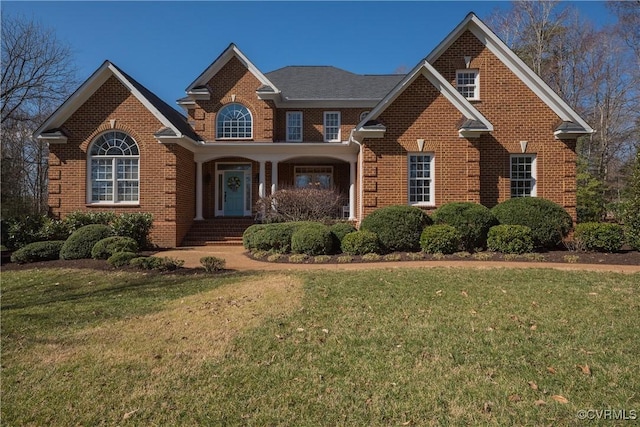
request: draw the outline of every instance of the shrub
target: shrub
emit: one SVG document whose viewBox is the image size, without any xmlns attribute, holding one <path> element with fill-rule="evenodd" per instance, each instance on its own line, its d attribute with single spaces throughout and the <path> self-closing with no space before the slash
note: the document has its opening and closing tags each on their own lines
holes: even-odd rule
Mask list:
<svg viewBox="0 0 640 427">
<path fill-rule="evenodd" d="M 527 226 L 515 225 L 500 225 L 492 227 L 489 231 L 488 236 L 487 245 L 490 250 L 507 254 L 520 254 L 532 252 L 534 248 L 531 229 Z"/>
<path fill-rule="evenodd" d="M 110 236 L 99 241 L 92 247 L 91 256 L 94 259 L 107 259 L 112 255 L 118 252 L 138 252 L 138 245 L 135 240 L 129 237 L 115 236 Z"/>
<path fill-rule="evenodd" d="M 333 243 L 332 234 L 328 226 L 318 223 L 310 223 L 298 227 L 291 237 L 291 248 L 292 252 L 312 256 L 332 253 Z"/>
<path fill-rule="evenodd" d="M 341 248 L 343 252 L 349 255 L 363 255 L 369 253 L 376 253 L 380 252 L 380 245 L 378 237 L 376 234 L 370 231 L 360 230 L 348 234 L 343 238 Z"/>
<path fill-rule="evenodd" d="M 435 224 L 447 224 L 456 228 L 460 235 L 460 241 L 462 248 L 467 251 L 472 251 L 478 248 L 484 248 L 486 245 L 487 233 L 491 227 L 498 224 L 497 220 L 488 208 L 476 203 L 468 202 L 457 202 L 443 205 L 432 214 L 432 218 Z"/>
<path fill-rule="evenodd" d="M 333 224 L 330 228 L 330 230 L 340 243 L 341 243 L 344 237 L 348 234 L 357 231 L 353 224 L 345 222 L 340 222 Z"/>
<path fill-rule="evenodd" d="M 149 248 L 151 245 L 149 234 L 153 225 L 153 216 L 149 213 L 124 213 L 114 218 L 111 222 L 111 226 L 113 229 L 115 235 L 119 236 L 128 237 L 134 240 L 137 244 L 139 248 Z"/>
<path fill-rule="evenodd" d="M 362 260 L 368 262 L 376 262 L 381 260 L 382 259 L 381 255 L 380 255 L 376 253 L 369 253 L 362 255 Z"/>
<path fill-rule="evenodd" d="M 335 189 L 325 189 L 312 186 L 308 186 L 303 188 L 286 188 L 278 190 L 274 194 L 258 199 L 257 206 L 258 211 L 264 212 L 263 221 L 268 222 L 320 221 L 328 219 L 339 218 L 343 204 L 343 196 Z"/>
<path fill-rule="evenodd" d="M 224 270 L 226 264 L 226 260 L 224 259 L 213 256 L 207 256 L 199 259 L 201 264 L 207 273 L 214 272 Z"/>
<path fill-rule="evenodd" d="M 371 231 L 377 235 L 383 250 L 388 251 L 414 251 L 419 249 L 420 245 L 420 237 L 424 227 L 431 224 L 432 220 L 421 209 L 414 207 L 402 205 L 397 205 L 378 209 L 365 217 L 361 224 L 360 230 Z"/>
<path fill-rule="evenodd" d="M 460 245 L 461 239 L 461 234 L 455 227 L 445 224 L 438 224 L 425 227 L 421 235 L 420 242 L 420 246 L 425 253 L 434 254 L 434 253 L 451 254 L 457 251 Z"/>
<path fill-rule="evenodd" d="M 157 257 L 152 256 L 148 257 L 140 257 L 134 258 L 130 260 L 130 265 L 137 268 L 149 270 L 172 271 L 177 269 L 183 266 L 184 261 L 173 258 L 167 257 Z"/>
<path fill-rule="evenodd" d="M 60 251 L 65 242 L 64 240 L 58 240 L 56 241 L 50 241 L 34 242 L 26 245 L 12 253 L 11 257 L 11 261 L 20 264 L 33 262 L 59 259 Z"/>
<path fill-rule="evenodd" d="M 2 225 L 3 229 L 3 234 L 7 233 L 3 238 L 3 243 L 10 249 L 14 250 L 31 243 L 46 240 L 42 238 L 41 231 L 47 217 L 40 215 L 25 215 L 20 217 L 4 220 Z"/>
<path fill-rule="evenodd" d="M 253 224 L 247 228 L 244 232 L 242 237 L 243 243 L 244 248 L 248 250 L 254 250 L 255 246 L 252 240 L 253 235 L 259 230 L 263 229 L 267 225 L 259 224 Z"/>
<path fill-rule="evenodd" d="M 68 214 L 63 221 L 70 232 L 73 232 L 87 225 L 97 224 L 110 225 L 115 220 L 116 216 L 113 212 L 95 212 L 78 211 Z"/>
<path fill-rule="evenodd" d="M 129 265 L 131 260 L 138 257 L 137 253 L 125 251 L 116 252 L 111 255 L 106 261 L 111 265 L 117 268 Z"/>
<path fill-rule="evenodd" d="M 254 229 L 248 240 L 250 245 L 249 249 L 254 250 L 272 251 L 278 253 L 287 253 L 291 251 L 291 239 L 294 232 L 299 227 L 301 223 L 293 222 L 291 223 L 283 223 L 263 224 L 260 228 Z"/>
<path fill-rule="evenodd" d="M 574 238 L 577 243 L 578 248 L 589 251 L 608 252 L 618 252 L 624 243 L 624 236 L 623 229 L 620 225 L 616 224 L 592 222 L 577 224 L 575 229 Z"/>
<path fill-rule="evenodd" d="M 66 260 L 91 258 L 91 252 L 95 244 L 101 240 L 112 235 L 112 231 L 111 228 L 105 225 L 97 224 L 93 224 L 82 227 L 77 230 L 67 239 L 60 252 L 60 258 Z"/>
<path fill-rule="evenodd" d="M 498 220 L 500 224 L 517 225 L 523 225 L 531 228 L 534 246 L 546 248 L 553 248 L 562 242 L 563 237 L 567 236 L 572 227 L 572 220 L 568 213 L 560 206 L 553 202 L 542 198 L 530 197 L 523 197 L 519 198 L 513 198 L 500 203 L 493 208 L 492 211 Z"/>
<path fill-rule="evenodd" d="M 66 223 L 62 220 L 54 219 L 50 218 L 46 218 L 41 228 L 40 233 L 42 240 L 65 240 L 69 237 L 71 233 Z"/>
</svg>

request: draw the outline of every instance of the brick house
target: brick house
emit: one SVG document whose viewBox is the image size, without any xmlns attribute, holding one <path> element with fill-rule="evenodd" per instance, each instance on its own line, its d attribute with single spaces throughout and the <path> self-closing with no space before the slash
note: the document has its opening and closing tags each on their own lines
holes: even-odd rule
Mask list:
<svg viewBox="0 0 640 427">
<path fill-rule="evenodd" d="M 263 74 L 233 43 L 187 87 L 185 97 L 177 101 L 187 114 L 182 115 L 108 60 L 35 132 L 36 137 L 49 144 L 49 202 L 52 212 L 60 217 L 77 210 L 112 210 L 116 212 L 151 212 L 154 216 L 153 242 L 167 248 L 191 242 L 187 236 L 191 228 L 225 228 L 224 218 L 248 218 L 248 225 L 256 215 L 255 201 L 279 188 L 312 184 L 337 188 L 345 197 L 344 217 L 358 221 L 377 208 L 395 204 L 408 204 L 431 210 L 452 201 L 478 202 L 490 207 L 510 197 L 545 197 L 563 206 L 576 219 L 576 139 L 594 130 L 535 74 L 472 12 L 422 61 L 406 75 L 358 75 L 332 67 L 289 66 Z"/>
</svg>

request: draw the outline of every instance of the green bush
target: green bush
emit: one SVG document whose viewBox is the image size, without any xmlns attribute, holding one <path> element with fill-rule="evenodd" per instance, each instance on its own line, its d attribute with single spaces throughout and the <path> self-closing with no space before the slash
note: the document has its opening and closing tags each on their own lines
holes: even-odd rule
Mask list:
<svg viewBox="0 0 640 427">
<path fill-rule="evenodd" d="M 456 228 L 460 234 L 461 249 L 471 252 L 478 248 L 482 248 L 486 247 L 487 233 L 491 227 L 498 224 L 497 220 L 490 210 L 482 205 L 470 202 L 445 203 L 432 214 L 432 218 L 435 224 L 445 224 L 450 225 Z"/>
<path fill-rule="evenodd" d="M 134 252 L 122 251 L 120 252 L 116 252 L 111 255 L 107 260 L 108 263 L 114 267 L 118 267 L 117 268 L 129 265 L 131 260 L 139 256 Z"/>
<path fill-rule="evenodd" d="M 34 242 L 42 241 L 47 239 L 42 237 L 41 230 L 46 220 L 46 216 L 38 215 L 25 215 L 20 217 L 3 220 L 2 226 L 3 228 L 3 243 L 10 249 L 14 250 Z"/>
<path fill-rule="evenodd" d="M 291 237 L 291 250 L 293 253 L 304 254 L 311 256 L 322 255 L 331 253 L 333 248 L 333 237 L 330 228 L 323 224 L 319 223 L 308 223 L 297 228 Z"/>
<path fill-rule="evenodd" d="M 581 223 L 576 225 L 574 235 L 574 239 L 579 249 L 590 251 L 605 252 L 615 252 L 619 251 L 624 243 L 624 234 L 622 226 L 616 224 L 592 222 Z"/>
<path fill-rule="evenodd" d="M 402 205 L 397 205 L 378 209 L 365 217 L 361 224 L 360 230 L 371 231 L 377 235 L 383 250 L 391 252 L 396 251 L 415 251 L 420 249 L 420 236 L 425 226 L 432 224 L 432 221 L 426 213 L 419 208 Z"/>
<path fill-rule="evenodd" d="M 111 236 L 98 241 L 93 247 L 91 253 L 91 257 L 95 259 L 107 259 L 114 254 L 118 252 L 131 252 L 136 253 L 139 249 L 137 242 L 133 239 L 129 237 L 117 236 Z"/>
<path fill-rule="evenodd" d="M 12 253 L 11 257 L 11 261 L 20 264 L 33 262 L 59 259 L 60 251 L 65 242 L 64 240 L 59 240 L 57 241 L 48 241 L 34 242 L 26 245 Z"/>
<path fill-rule="evenodd" d="M 114 218 L 111 223 L 115 235 L 132 238 L 137 244 L 139 248 L 143 249 L 151 246 L 149 235 L 153 225 L 153 216 L 149 213 L 124 213 Z"/>
<path fill-rule="evenodd" d="M 248 250 L 269 251 L 279 253 L 287 253 L 291 252 L 291 241 L 293 233 L 300 227 L 306 224 L 312 224 L 312 222 L 290 222 L 286 223 L 277 223 L 263 224 L 258 227 L 252 228 L 254 226 L 248 227 L 253 229 L 248 233 L 247 240 Z M 246 240 L 243 235 L 243 242 Z"/>
<path fill-rule="evenodd" d="M 73 232 L 87 225 L 98 224 L 109 225 L 116 219 L 116 214 L 112 212 L 96 212 L 76 211 L 66 215 L 63 221 L 70 232 Z"/>
<path fill-rule="evenodd" d="M 446 254 L 451 254 L 456 252 L 460 246 L 461 242 L 461 233 L 454 226 L 446 224 L 438 224 L 425 227 L 421 235 L 420 244 L 423 252 L 431 254 L 439 253 Z"/>
<path fill-rule="evenodd" d="M 552 248 L 558 246 L 567 235 L 571 229 L 573 224 L 570 216 L 562 207 L 551 201 L 542 198 L 532 197 L 522 197 L 518 198 L 513 198 L 500 203 L 491 210 L 501 224 L 528 226 L 531 230 L 535 247 Z"/>
<path fill-rule="evenodd" d="M 112 235 L 112 231 L 111 228 L 105 225 L 97 224 L 93 224 L 82 227 L 77 230 L 67 239 L 60 252 L 60 258 L 65 260 L 76 259 L 82 259 L 91 258 L 91 252 L 95 244 L 101 240 Z"/>
<path fill-rule="evenodd" d="M 349 255 L 363 255 L 369 253 L 376 253 L 380 252 L 380 245 L 378 237 L 376 234 L 370 231 L 360 230 L 348 234 L 343 238 L 341 248 L 343 252 Z"/>
<path fill-rule="evenodd" d="M 252 240 L 253 235 L 259 230 L 263 229 L 267 225 L 263 224 L 253 224 L 247 228 L 244 232 L 242 237 L 243 243 L 244 248 L 248 250 L 252 250 L 256 249 L 254 244 Z"/>
<path fill-rule="evenodd" d="M 516 225 L 498 225 L 490 228 L 488 235 L 487 244 L 489 250 L 499 252 L 506 254 L 520 254 L 533 252 L 534 247 L 532 233 L 530 228 L 526 226 Z"/>
<path fill-rule="evenodd" d="M 157 257 L 151 256 L 149 257 L 139 257 L 131 259 L 129 264 L 134 267 L 142 269 L 150 270 L 169 271 L 173 271 L 183 266 L 185 261 L 169 257 Z"/>
<path fill-rule="evenodd" d="M 345 222 L 340 222 L 333 224 L 330 228 L 330 230 L 335 237 L 336 237 L 339 242 L 342 242 L 343 238 L 348 234 L 357 231 L 353 224 Z"/>
<path fill-rule="evenodd" d="M 226 260 L 224 259 L 212 256 L 208 256 L 200 258 L 200 262 L 206 272 L 212 272 L 224 270 L 226 264 Z"/>
</svg>

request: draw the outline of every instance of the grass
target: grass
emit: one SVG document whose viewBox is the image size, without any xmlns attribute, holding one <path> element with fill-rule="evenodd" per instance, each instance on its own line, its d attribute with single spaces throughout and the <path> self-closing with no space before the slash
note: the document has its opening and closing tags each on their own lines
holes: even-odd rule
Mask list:
<svg viewBox="0 0 640 427">
<path fill-rule="evenodd" d="M 57 270 L 2 273 L 2 381 L 3 389 L 2 418 L 5 425 L 289 425 L 304 426 L 327 425 L 576 425 L 579 409 L 639 409 L 639 325 L 639 275 L 541 270 L 392 269 L 388 270 L 310 273 L 180 276 Z M 551 396 L 564 396 L 569 403 L 560 403 Z"/>
</svg>

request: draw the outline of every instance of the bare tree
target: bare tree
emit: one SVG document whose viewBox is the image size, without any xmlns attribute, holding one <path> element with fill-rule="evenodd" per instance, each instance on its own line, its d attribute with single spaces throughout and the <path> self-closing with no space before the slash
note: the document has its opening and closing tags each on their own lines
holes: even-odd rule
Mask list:
<svg viewBox="0 0 640 427">
<path fill-rule="evenodd" d="M 47 148 L 32 138 L 32 134 L 53 110 L 65 100 L 77 83 L 75 65 L 70 47 L 57 39 L 53 30 L 44 27 L 38 23 L 20 16 L 10 16 L 2 12 L 2 60 L 0 90 L 0 123 L 2 134 L 2 145 L 1 149 L 2 161 L 2 216 L 33 212 L 46 212 L 47 164 Z"/>
</svg>

